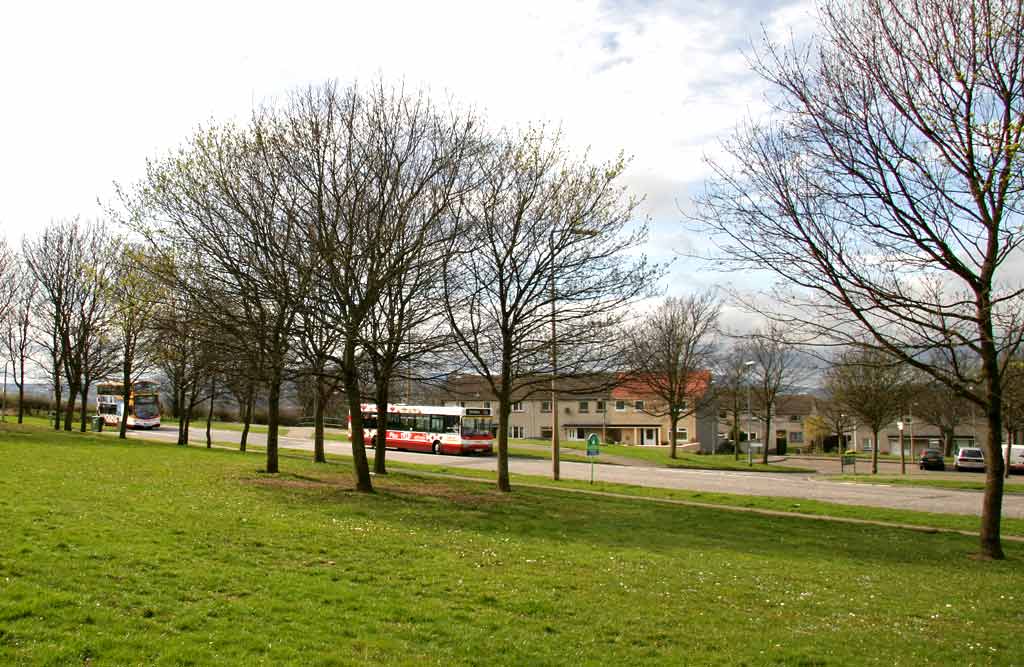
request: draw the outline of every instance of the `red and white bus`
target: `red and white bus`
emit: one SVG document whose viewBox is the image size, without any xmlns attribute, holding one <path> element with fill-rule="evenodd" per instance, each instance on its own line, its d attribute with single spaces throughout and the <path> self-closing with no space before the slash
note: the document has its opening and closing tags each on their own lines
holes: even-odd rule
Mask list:
<svg viewBox="0 0 1024 667">
<path fill-rule="evenodd" d="M 127 417 L 127 427 L 147 429 L 160 428 L 159 385 L 156 381 L 140 381 L 134 382 L 128 394 L 127 408 L 126 409 L 124 385 L 117 383 L 98 383 L 96 392 L 97 412 L 108 426 L 119 426 L 122 418 Z"/>
<path fill-rule="evenodd" d="M 385 443 L 387 448 L 448 454 L 480 453 L 489 454 L 493 452 L 494 433 L 490 408 L 466 408 L 455 406 L 416 406 L 399 404 L 388 406 Z M 361 404 L 364 429 L 364 437 L 368 447 L 375 446 L 378 429 L 378 416 L 375 404 Z M 348 425 L 351 437 L 351 418 Z"/>
</svg>

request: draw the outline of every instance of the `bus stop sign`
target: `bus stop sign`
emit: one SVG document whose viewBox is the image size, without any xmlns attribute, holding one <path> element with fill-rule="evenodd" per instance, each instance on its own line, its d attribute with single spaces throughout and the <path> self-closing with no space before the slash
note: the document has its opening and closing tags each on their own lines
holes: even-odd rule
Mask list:
<svg viewBox="0 0 1024 667">
<path fill-rule="evenodd" d="M 599 448 L 600 440 L 598 434 L 591 434 L 587 440 L 587 450 L 586 454 L 588 457 L 599 456 Z"/>
</svg>

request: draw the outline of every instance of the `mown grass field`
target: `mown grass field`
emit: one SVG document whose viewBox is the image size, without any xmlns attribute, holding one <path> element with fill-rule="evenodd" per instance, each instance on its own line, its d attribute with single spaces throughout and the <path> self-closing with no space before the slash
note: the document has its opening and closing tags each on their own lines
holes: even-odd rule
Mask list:
<svg viewBox="0 0 1024 667">
<path fill-rule="evenodd" d="M 768 472 L 797 473 L 814 473 L 814 469 L 758 463 L 756 457 L 752 466 L 748 466 L 747 459 L 742 455 L 738 461 L 731 455 L 699 455 L 677 451 L 677 459 L 670 458 L 668 447 L 648 447 L 602 444 L 599 450 L 601 454 L 595 457 L 597 463 L 607 462 L 608 456 L 628 458 L 664 467 L 675 468 L 755 471 Z M 586 444 L 578 441 L 563 441 L 560 445 L 564 459 L 589 462 L 586 456 Z M 528 455 L 534 458 L 550 458 L 550 452 L 515 448 L 516 455 Z M 510 440 L 510 445 L 550 445 L 549 441 L 533 439 Z"/>
<path fill-rule="evenodd" d="M 148 664 L 426 664 L 593 665 L 678 664 L 1018 664 L 1019 630 L 1024 619 L 1020 545 L 1008 543 L 1006 562 L 978 562 L 968 557 L 976 543 L 970 538 L 788 518 L 775 518 L 522 488 L 505 496 L 480 483 L 425 479 L 399 473 L 376 479 L 377 494 L 354 493 L 349 468 L 286 457 L 281 475 L 260 474 L 261 455 L 10 428 L 0 431 L 0 507 L 6 523 L 0 537 L 0 664 Z"/>
</svg>

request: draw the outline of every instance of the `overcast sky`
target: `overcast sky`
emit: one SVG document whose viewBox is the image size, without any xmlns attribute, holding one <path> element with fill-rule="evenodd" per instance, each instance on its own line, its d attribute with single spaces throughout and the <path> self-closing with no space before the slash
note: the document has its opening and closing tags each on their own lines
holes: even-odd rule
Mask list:
<svg viewBox="0 0 1024 667">
<path fill-rule="evenodd" d="M 653 220 L 649 254 L 663 258 L 688 245 L 678 212 L 701 187 L 706 171 L 701 159 L 744 116 L 763 112 L 762 85 L 750 74 L 743 54 L 765 29 L 774 36 L 805 35 L 813 24 L 813 6 L 805 0 L 557 2 L 253 3 L 206 2 L 4 2 L 0 23 L 0 229 L 13 244 L 54 218 L 101 215 L 96 200 L 110 201 L 113 181 L 129 184 L 140 176 L 145 159 L 177 146 L 200 122 L 245 116 L 253 105 L 303 85 L 336 78 L 341 84 L 378 77 L 420 86 L 482 110 L 494 125 L 520 125 L 541 120 L 561 124 L 570 142 L 604 160 L 621 150 L 633 157 L 627 184 L 646 200 L 642 212 Z M 719 277 L 694 275 L 692 267 L 681 262 L 665 285 L 676 294 L 714 282 Z"/>
</svg>

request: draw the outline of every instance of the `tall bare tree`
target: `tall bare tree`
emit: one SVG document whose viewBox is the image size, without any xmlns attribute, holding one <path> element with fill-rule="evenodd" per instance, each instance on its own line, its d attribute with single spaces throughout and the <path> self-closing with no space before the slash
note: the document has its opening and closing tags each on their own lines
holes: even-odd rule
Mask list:
<svg viewBox="0 0 1024 667">
<path fill-rule="evenodd" d="M 126 243 L 121 249 L 119 257 L 115 259 L 115 272 L 110 287 L 110 296 L 112 303 L 111 327 L 119 349 L 121 380 L 124 390 L 125 410 L 119 424 L 119 438 L 126 439 L 127 425 L 127 403 L 133 383 L 149 370 L 155 361 L 156 342 L 155 337 L 154 312 L 160 299 L 158 284 L 149 278 L 144 268 L 146 257 L 142 247 Z"/>
<path fill-rule="evenodd" d="M 841 355 L 826 374 L 826 382 L 830 395 L 849 412 L 857 416 L 873 433 L 872 463 L 872 474 L 877 474 L 879 444 L 879 433 L 889 424 L 897 420 L 905 409 L 910 387 L 907 367 L 902 361 L 882 352 L 870 348 L 865 350 L 851 350 Z"/>
<path fill-rule="evenodd" d="M 714 394 L 710 386 L 715 349 L 714 337 L 721 306 L 719 299 L 712 291 L 684 297 L 668 297 L 629 331 L 626 356 L 629 373 L 658 400 L 645 404 L 645 411 L 657 417 L 668 417 L 670 425 L 670 458 L 676 458 L 676 439 L 679 421 L 713 403 Z M 712 453 L 717 443 L 712 442 Z"/>
<path fill-rule="evenodd" d="M 199 329 L 217 337 L 207 343 L 243 342 L 246 348 L 257 347 L 261 364 L 257 366 L 268 389 L 267 472 L 278 473 L 278 439 L 281 390 L 289 360 L 296 318 L 315 271 L 305 222 L 296 214 L 289 172 L 282 160 L 273 109 L 257 110 L 246 127 L 223 123 L 198 132 L 176 153 L 163 160 L 150 163 L 132 205 L 138 208 L 139 230 L 152 241 L 151 252 L 164 260 L 153 264 L 158 270 L 177 267 L 176 257 L 189 257 L 193 268 L 187 274 L 172 269 L 157 274 L 169 290 L 190 293 L 193 304 L 209 300 L 210 307 L 191 312 L 193 318 L 202 315 L 206 324 Z M 239 350 L 239 359 L 251 354 L 250 349 Z"/>
<path fill-rule="evenodd" d="M 772 430 L 772 422 L 780 397 L 795 392 L 810 375 L 810 368 L 794 346 L 787 338 L 782 328 L 773 322 L 752 333 L 744 346 L 750 364 L 751 380 L 753 385 L 756 407 L 764 424 L 764 440 L 762 450 L 762 463 L 767 464 L 769 445 L 775 442 L 775 435 Z"/>
<path fill-rule="evenodd" d="M 742 426 L 740 422 L 741 416 L 748 407 L 746 402 L 751 386 L 750 358 L 747 351 L 748 347 L 739 341 L 717 355 L 714 368 L 714 383 L 713 388 L 720 410 L 730 422 L 730 438 L 733 443 L 734 460 L 738 460 L 739 456 Z"/>
<path fill-rule="evenodd" d="M 782 47 L 769 43 L 753 66 L 774 88 L 777 111 L 770 122 L 746 124 L 724 145 L 730 159 L 713 163 L 716 175 L 703 199 L 699 217 L 719 243 L 716 260 L 731 271 L 739 266 L 771 271 L 787 285 L 771 294 L 781 306 L 770 314 L 798 325 L 817 342 L 873 345 L 946 384 L 983 410 L 990 428 L 985 450 L 989 464 L 982 510 L 980 544 L 982 556 L 1001 559 L 1000 524 L 1003 487 L 999 435 L 1002 431 L 1002 376 L 1021 343 L 1022 290 L 1005 276 L 1009 261 L 1020 257 L 1022 188 L 1021 140 L 1024 127 L 1024 13 L 1021 3 L 992 0 L 825 0 L 819 7 L 819 35 L 808 44 Z M 950 357 L 967 350 L 980 364 L 980 371 L 931 362 L 935 351 Z"/>
<path fill-rule="evenodd" d="M 445 274 L 446 306 L 454 337 L 469 366 L 482 377 L 498 400 L 498 489 L 511 491 L 508 470 L 508 426 L 513 397 L 535 392 L 559 378 L 595 376 L 620 367 L 620 333 L 633 302 L 649 293 L 658 272 L 641 259 L 631 262 L 626 256 L 645 240 L 646 226 L 631 227 L 636 203 L 619 184 L 625 162 L 621 159 L 597 165 L 567 156 L 559 138 L 534 129 L 517 136 L 499 136 L 478 162 L 479 184 L 463 198 L 459 211 L 465 230 L 459 238 L 465 243 L 448 264 Z M 553 478 L 558 479 L 558 450 L 553 446 Z"/>
<path fill-rule="evenodd" d="M 24 261 L 20 260 L 15 267 L 12 276 L 13 297 L 8 315 L 8 325 L 4 342 L 7 353 L 12 363 L 12 370 L 14 381 L 18 390 L 18 424 L 23 423 L 24 415 L 24 401 L 26 366 L 30 362 L 35 346 L 33 324 L 33 315 L 39 289 L 39 284 Z"/>
<path fill-rule="evenodd" d="M 307 230 L 320 266 L 318 273 L 326 296 L 320 305 L 339 329 L 341 345 L 332 360 L 340 375 L 351 417 L 353 466 L 358 490 L 373 490 L 366 454 L 360 405 L 364 397 L 365 342 L 368 324 L 387 286 L 425 260 L 424 251 L 450 236 L 444 221 L 465 183 L 462 175 L 467 155 L 476 148 L 475 119 L 437 108 L 424 93 L 411 93 L 379 82 L 364 92 L 355 87 L 340 91 L 333 83 L 295 93 L 282 116 L 282 130 L 288 150 L 285 160 L 295 189 L 298 214 Z"/>
</svg>

